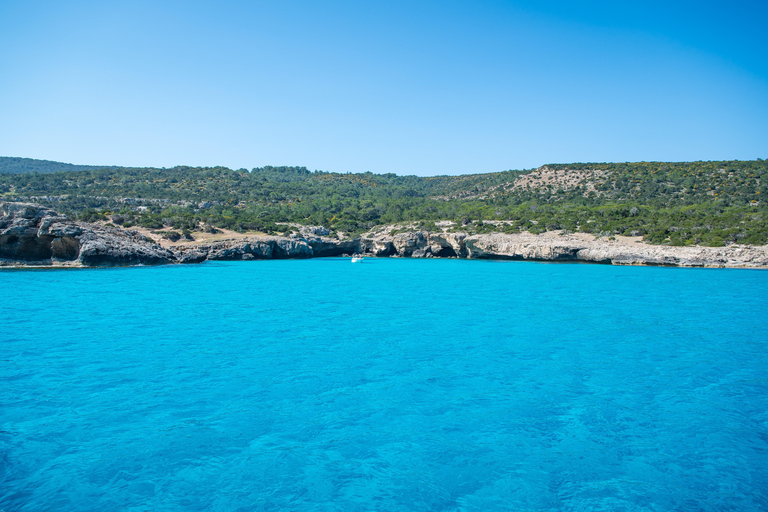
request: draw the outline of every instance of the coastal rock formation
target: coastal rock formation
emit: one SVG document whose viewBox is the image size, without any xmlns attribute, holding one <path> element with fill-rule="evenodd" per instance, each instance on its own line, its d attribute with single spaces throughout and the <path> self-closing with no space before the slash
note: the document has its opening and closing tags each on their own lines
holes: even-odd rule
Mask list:
<svg viewBox="0 0 768 512">
<path fill-rule="evenodd" d="M 360 239 L 346 240 L 340 240 L 335 238 L 321 237 L 311 237 L 306 239 L 307 244 L 311 247 L 312 252 L 315 257 L 327 257 L 340 256 L 344 254 L 354 254 L 361 251 Z"/>
<path fill-rule="evenodd" d="M 212 244 L 195 246 L 194 250 L 206 253 L 208 260 L 286 259 L 340 256 L 344 254 L 353 254 L 360 251 L 360 239 L 346 240 L 327 237 L 293 238 L 272 236 L 254 237 L 236 240 L 224 240 Z"/>
<path fill-rule="evenodd" d="M 379 257 L 386 256 L 394 256 L 424 258 L 437 257 L 463 257 L 467 255 L 463 242 L 467 235 L 463 233 L 421 232 L 407 232 L 393 235 L 380 233 L 364 235 L 360 240 L 361 251 L 368 254 Z"/>
<path fill-rule="evenodd" d="M 554 261 L 579 260 L 578 252 L 583 248 L 579 245 L 558 240 L 528 238 L 517 235 L 495 234 L 493 235 L 477 235 L 468 237 L 464 240 L 468 258 L 498 259 L 535 260 Z"/>
<path fill-rule="evenodd" d="M 190 248 L 184 248 L 175 252 L 176 260 L 179 263 L 186 264 L 203 262 L 207 259 L 208 255 L 207 251 L 200 250 L 199 248 L 194 247 Z"/>
<path fill-rule="evenodd" d="M 128 265 L 168 263 L 177 260 L 172 252 L 158 245 L 137 232 L 76 222 L 54 211 L 37 205 L 24 203 L 0 203 L 0 259 L 13 263 L 36 264 L 44 265 L 59 262 L 68 262 L 81 265 Z"/>
<path fill-rule="evenodd" d="M 428 238 L 429 240 L 429 245 L 428 249 L 431 254 L 436 257 L 466 257 L 467 253 L 465 240 L 467 236 L 465 233 L 430 233 Z"/>
<path fill-rule="evenodd" d="M 79 238 L 80 246 L 78 261 L 84 265 L 89 266 L 116 265 L 150 265 L 170 263 L 177 261 L 173 252 L 158 245 L 139 234 L 124 230 L 104 228 L 99 230 L 95 229 L 85 231 Z"/>
<path fill-rule="evenodd" d="M 598 240 L 583 234 L 566 235 L 545 233 L 540 235 L 521 233 L 519 234 L 494 234 L 469 236 L 464 240 L 468 258 L 533 260 L 548 261 L 576 261 L 630 265 L 659 265 L 709 267 L 768 267 L 768 246 L 688 247 L 657 246 L 635 241 Z"/>
<path fill-rule="evenodd" d="M 305 240 L 280 237 L 255 237 L 239 240 L 226 240 L 207 245 L 196 246 L 193 250 L 205 254 L 208 260 L 241 260 L 264 259 L 306 258 L 314 256 L 313 250 Z"/>
<path fill-rule="evenodd" d="M 383 239 L 383 237 L 364 237 L 360 239 L 360 251 L 367 254 L 377 257 L 384 257 L 396 255 L 397 251 L 392 241 L 391 240 Z"/>
<path fill-rule="evenodd" d="M 623 265 L 654 265 L 716 267 L 768 267 L 768 246 L 689 247 L 658 246 L 644 243 L 638 239 L 598 239 L 588 234 L 564 234 L 560 231 L 535 235 L 530 233 L 469 235 L 465 233 L 411 232 L 393 234 L 380 231 L 362 237 L 360 241 L 362 252 L 374 256 L 429 257 L 454 257 L 478 259 L 499 259 L 545 261 L 575 261 Z"/>
<path fill-rule="evenodd" d="M 345 240 L 317 234 L 329 234 L 328 230 L 316 227 L 304 237 L 282 237 L 272 236 L 235 238 L 191 245 L 187 244 L 165 248 L 136 231 L 73 221 L 54 211 L 37 205 L 22 203 L 0 203 L 0 265 L 66 265 L 79 266 L 159 264 L 168 263 L 196 263 L 208 260 L 240 260 L 324 257 L 360 253 L 380 257 L 406 257 L 421 258 L 444 257 L 549 261 L 574 261 L 630 265 L 652 265 L 768 268 L 768 246 L 686 247 L 657 246 L 644 243 L 638 238 L 613 237 L 609 239 L 597 239 L 589 234 L 553 232 L 535 235 L 530 233 L 469 235 L 465 233 L 449 233 L 412 230 L 401 232 L 403 228 L 390 226 L 368 233 L 360 238 Z"/>
<path fill-rule="evenodd" d="M 395 235 L 392 239 L 392 244 L 398 256 L 409 257 L 414 256 L 416 257 L 422 257 L 426 256 L 426 248 L 428 244 L 428 234 L 420 232 L 408 232 Z"/>
<path fill-rule="evenodd" d="M 237 260 L 260 259 L 271 259 L 273 254 L 274 246 L 266 241 L 254 240 L 242 240 L 240 241 L 223 241 L 214 243 L 210 245 L 202 245 L 197 247 L 197 250 L 206 254 L 207 259 L 212 260 Z"/>
</svg>

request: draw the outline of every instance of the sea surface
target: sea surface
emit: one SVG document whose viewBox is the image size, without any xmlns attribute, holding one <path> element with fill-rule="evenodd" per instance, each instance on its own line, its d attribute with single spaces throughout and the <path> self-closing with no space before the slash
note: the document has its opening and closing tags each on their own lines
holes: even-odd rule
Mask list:
<svg viewBox="0 0 768 512">
<path fill-rule="evenodd" d="M 696 269 L 453 260 L 369 259 L 360 264 L 330 259 L 205 263 L 200 265 L 102 269 L 0 271 L 0 511 L 557 511 L 768 511 L 768 271 Z"/>
</svg>

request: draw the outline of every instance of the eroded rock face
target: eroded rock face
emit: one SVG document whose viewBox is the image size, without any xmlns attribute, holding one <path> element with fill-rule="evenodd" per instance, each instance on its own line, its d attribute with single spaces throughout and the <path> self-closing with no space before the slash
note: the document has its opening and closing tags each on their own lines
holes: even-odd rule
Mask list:
<svg viewBox="0 0 768 512">
<path fill-rule="evenodd" d="M 396 255 L 397 252 L 391 240 L 385 240 L 378 238 L 368 238 L 364 237 L 360 239 L 360 252 L 372 255 L 378 257 L 384 257 Z"/>
<path fill-rule="evenodd" d="M 360 241 L 361 251 L 374 256 L 433 257 L 452 257 L 486 259 L 533 260 L 542 261 L 576 261 L 611 264 L 728 267 L 768 267 L 768 246 L 733 246 L 717 248 L 707 247 L 680 247 L 658 246 L 642 243 L 619 243 L 595 239 L 589 235 L 563 235 L 559 233 L 547 233 L 536 235 L 530 233 L 469 235 L 465 233 L 413 232 L 391 234 L 379 232 L 373 235 L 363 236 Z"/>
<path fill-rule="evenodd" d="M 294 239 L 282 237 L 276 237 L 271 241 L 274 245 L 273 256 L 275 258 L 308 258 L 314 256 L 314 252 L 311 246 L 304 239 Z"/>
<path fill-rule="evenodd" d="M 408 257 L 413 256 L 415 252 L 417 257 L 424 257 L 426 254 L 426 248 L 428 244 L 428 237 L 422 232 L 409 232 L 394 235 L 392 242 L 398 256 Z"/>
<path fill-rule="evenodd" d="M 265 259 L 307 258 L 315 256 L 312 248 L 304 239 L 294 239 L 282 237 L 261 237 L 237 240 L 226 240 L 194 247 L 192 254 L 187 254 L 190 250 L 177 252 L 177 258 L 182 262 L 193 262 L 202 261 L 198 259 L 204 254 L 206 259 L 213 260 L 242 260 Z"/>
<path fill-rule="evenodd" d="M 70 236 L 61 236 L 63 237 L 54 238 L 51 242 L 51 257 L 54 259 L 58 259 L 64 261 L 72 261 L 77 259 L 80 253 L 80 243 L 78 239 Z"/>
<path fill-rule="evenodd" d="M 208 255 L 207 251 L 204 251 L 198 248 L 183 248 L 175 253 L 177 263 L 189 264 L 192 263 L 199 263 L 204 261 L 207 259 Z"/>
<path fill-rule="evenodd" d="M 170 263 L 176 260 L 174 254 L 135 232 L 117 228 L 108 228 L 90 224 L 74 222 L 52 210 L 34 204 L 18 203 L 1 203 L 0 208 L 0 259 L 30 264 L 50 264 L 57 261 L 64 262 L 76 262 L 83 265 L 129 265 Z"/>
<path fill-rule="evenodd" d="M 421 258 L 440 257 L 463 257 L 467 256 L 464 241 L 467 235 L 463 233 L 443 233 L 423 232 L 419 231 L 403 233 L 392 235 L 381 234 L 374 236 L 360 238 L 360 247 L 362 252 L 380 257 L 385 256 L 395 256 Z"/>
<path fill-rule="evenodd" d="M 559 261 L 575 261 L 579 259 L 578 253 L 583 247 L 569 243 L 558 243 L 558 241 L 522 239 L 514 235 L 479 235 L 468 237 L 464 240 L 468 258 L 503 259 L 530 260 Z"/>
<path fill-rule="evenodd" d="M 172 263 L 177 260 L 173 252 L 156 244 L 137 233 L 118 229 L 86 230 L 79 238 L 81 246 L 78 260 L 85 266 L 133 265 L 150 265 Z"/>
<path fill-rule="evenodd" d="M 39 209 L 30 204 L 2 203 L 0 210 L 0 258 L 7 259 L 18 259 L 26 261 L 36 261 L 48 259 L 52 256 L 51 243 L 51 237 L 47 235 L 38 236 L 38 231 L 45 218 L 49 224 L 60 218 L 55 212 L 47 209 Z"/>
<path fill-rule="evenodd" d="M 207 259 L 214 260 L 232 260 L 255 259 L 271 259 L 274 249 L 273 245 L 268 242 L 245 240 L 239 241 L 223 241 L 214 243 L 210 245 L 203 245 L 196 248 L 200 251 L 206 253 Z"/>
<path fill-rule="evenodd" d="M 50 237 L 39 238 L 35 236 L 21 236 L 14 234 L 0 235 L 0 258 L 7 259 L 16 259 L 24 261 L 38 261 L 52 258 L 52 254 Z"/>
<path fill-rule="evenodd" d="M 311 248 L 315 257 L 331 257 L 340 256 L 344 254 L 352 254 L 360 252 L 360 239 L 348 240 L 341 241 L 335 238 L 317 237 L 306 239 L 306 241 Z"/>
<path fill-rule="evenodd" d="M 467 255 L 465 240 L 467 236 L 465 233 L 430 233 L 429 237 L 430 251 L 434 257 L 466 257 Z"/>
<path fill-rule="evenodd" d="M 553 234 L 534 235 L 527 233 L 518 234 L 494 234 L 469 236 L 464 240 L 470 258 L 535 260 L 546 261 L 578 261 L 622 265 L 656 265 L 708 267 L 768 267 L 768 246 L 688 247 L 659 246 L 642 243 L 631 244 L 597 240 L 572 235 L 560 236 Z"/>
<path fill-rule="evenodd" d="M 4 259 L 26 261 L 38 261 L 49 260 L 53 255 L 52 243 L 56 238 L 55 234 L 49 233 L 50 226 L 69 220 L 49 209 L 38 207 L 30 204 L 16 203 L 1 203 L 0 208 L 0 258 Z M 67 254 L 69 251 L 61 251 Z"/>
</svg>

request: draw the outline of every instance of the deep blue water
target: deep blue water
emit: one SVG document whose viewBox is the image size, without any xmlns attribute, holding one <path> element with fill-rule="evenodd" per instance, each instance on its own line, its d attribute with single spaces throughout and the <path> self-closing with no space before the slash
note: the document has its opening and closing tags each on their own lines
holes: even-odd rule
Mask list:
<svg viewBox="0 0 768 512">
<path fill-rule="evenodd" d="M 346 258 L 111 269 L 0 271 L 0 511 L 219 510 L 393 510 L 754 511 L 768 509 L 768 272 L 450 260 L 372 259 L 353 265 Z"/>
</svg>

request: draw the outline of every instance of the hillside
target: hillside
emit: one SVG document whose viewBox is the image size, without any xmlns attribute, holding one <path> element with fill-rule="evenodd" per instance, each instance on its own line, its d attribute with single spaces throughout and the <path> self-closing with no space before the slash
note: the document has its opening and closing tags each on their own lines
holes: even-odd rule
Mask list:
<svg viewBox="0 0 768 512">
<path fill-rule="evenodd" d="M 162 230 L 192 231 L 217 227 L 243 231 L 285 232 L 287 223 L 319 225 L 352 235 L 380 225 L 416 222 L 424 229 L 434 229 L 434 221 L 455 221 L 455 229 L 471 233 L 567 230 L 605 236 L 620 234 L 638 236 L 653 244 L 718 246 L 733 243 L 768 244 L 768 207 L 762 199 L 768 194 L 768 161 L 673 162 L 550 164 L 537 169 L 457 176 L 419 177 L 369 173 L 351 174 L 311 171 L 303 167 L 261 167 L 248 171 L 223 168 L 177 167 L 171 169 L 103 167 L 50 172 L 0 174 L 0 198 L 7 201 L 32 201 L 55 208 L 83 220 L 104 220 Z"/>
<path fill-rule="evenodd" d="M 80 171 L 100 169 L 106 167 L 104 166 L 77 165 L 46 160 L 12 157 L 0 157 L 0 174 L 4 173 L 8 174 L 47 173 Z M 109 166 L 106 168 L 115 169 L 119 169 L 119 167 L 113 166 Z"/>
</svg>

